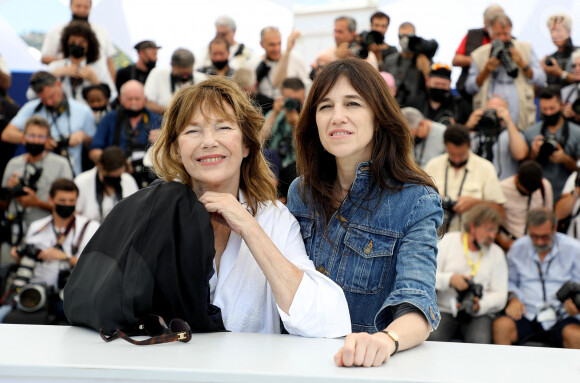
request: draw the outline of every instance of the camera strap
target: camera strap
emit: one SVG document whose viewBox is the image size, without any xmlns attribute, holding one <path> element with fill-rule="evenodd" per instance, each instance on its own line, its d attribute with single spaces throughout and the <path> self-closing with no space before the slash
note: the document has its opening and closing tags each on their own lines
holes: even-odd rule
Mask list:
<svg viewBox="0 0 580 383">
<path fill-rule="evenodd" d="M 448 173 L 449 167 L 449 163 L 447 163 L 445 172 L 444 191 L 444 197 L 447 197 Z M 461 182 L 458 193 L 456 198 L 460 196 L 461 195 L 464 184 L 468 171 L 467 167 L 466 166 L 462 181 Z"/>
<path fill-rule="evenodd" d="M 478 260 L 476 264 L 474 264 L 469 255 L 468 238 L 468 233 L 464 233 L 463 236 L 463 242 L 464 254 L 471 271 L 470 275 L 473 277 L 475 276 L 481 264 L 482 254 L 482 250 L 480 250 L 478 256 Z"/>
</svg>

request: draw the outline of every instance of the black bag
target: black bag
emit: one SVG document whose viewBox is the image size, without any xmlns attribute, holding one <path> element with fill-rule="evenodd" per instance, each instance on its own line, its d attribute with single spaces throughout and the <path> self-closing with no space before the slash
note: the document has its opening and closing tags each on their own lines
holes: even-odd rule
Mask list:
<svg viewBox="0 0 580 383">
<path fill-rule="evenodd" d="M 96 330 L 103 329 L 105 334 L 111 334 L 117 329 L 130 329 L 146 314 L 159 315 L 167 319 L 180 318 L 188 322 L 193 332 L 207 332 L 224 330 L 220 309 L 209 303 L 209 280 L 213 273 L 214 246 L 213 231 L 208 213 L 190 188 L 177 182 L 155 184 L 138 192 L 118 203 L 86 246 L 64 289 L 64 311 L 71 324 L 87 326 Z"/>
</svg>

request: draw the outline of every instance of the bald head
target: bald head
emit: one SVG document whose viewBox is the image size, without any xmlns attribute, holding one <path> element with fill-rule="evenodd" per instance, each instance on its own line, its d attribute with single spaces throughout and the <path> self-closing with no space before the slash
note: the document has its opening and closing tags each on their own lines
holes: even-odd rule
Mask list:
<svg viewBox="0 0 580 383">
<path fill-rule="evenodd" d="M 120 102 L 122 106 L 126 109 L 135 111 L 140 110 L 144 108 L 145 101 L 145 97 L 143 84 L 135 80 L 129 80 L 122 85 L 120 89 Z"/>
<path fill-rule="evenodd" d="M 493 109 L 497 110 L 500 108 L 508 108 L 508 105 L 506 101 L 498 97 L 494 97 L 490 99 L 487 101 L 485 110 L 489 109 Z"/>
</svg>

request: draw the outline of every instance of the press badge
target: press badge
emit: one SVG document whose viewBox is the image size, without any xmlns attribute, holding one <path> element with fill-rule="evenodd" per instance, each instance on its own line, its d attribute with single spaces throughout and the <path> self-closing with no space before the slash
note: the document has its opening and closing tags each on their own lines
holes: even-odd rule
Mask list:
<svg viewBox="0 0 580 383">
<path fill-rule="evenodd" d="M 556 319 L 556 313 L 554 309 L 550 305 L 546 304 L 540 306 L 538 311 L 537 320 L 540 323 L 548 321 L 555 321 Z"/>
</svg>

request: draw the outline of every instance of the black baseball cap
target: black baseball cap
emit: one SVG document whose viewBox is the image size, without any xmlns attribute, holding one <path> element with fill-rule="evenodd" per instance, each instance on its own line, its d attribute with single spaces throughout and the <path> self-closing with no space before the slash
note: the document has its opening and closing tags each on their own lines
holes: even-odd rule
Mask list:
<svg viewBox="0 0 580 383">
<path fill-rule="evenodd" d="M 136 44 L 134 47 L 137 51 L 140 51 L 147 48 L 155 48 L 160 49 L 161 47 L 162 46 L 157 46 L 155 42 L 150 40 L 145 40 Z"/>
</svg>

